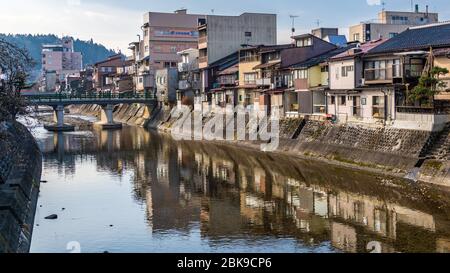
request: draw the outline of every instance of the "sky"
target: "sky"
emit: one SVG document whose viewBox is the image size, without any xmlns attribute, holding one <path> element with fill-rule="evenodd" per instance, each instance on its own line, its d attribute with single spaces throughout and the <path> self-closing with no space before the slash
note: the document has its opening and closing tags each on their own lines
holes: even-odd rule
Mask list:
<svg viewBox="0 0 450 273">
<path fill-rule="evenodd" d="M 138 39 L 136 34 L 140 34 L 143 14 L 148 11 L 161 12 L 172 12 L 177 9 L 187 8 L 189 13 L 225 15 L 238 15 L 244 12 L 276 13 L 278 22 L 278 43 L 289 43 L 292 22 L 290 15 L 298 16 L 295 25 L 297 30 L 296 34 L 305 33 L 318 26 L 323 27 L 338 27 L 342 34 L 348 35 L 348 27 L 364 21 L 376 18 L 384 1 L 386 10 L 411 10 L 411 0 L 283 0 L 154 0 L 11 0 L 0 0 L 0 33 L 27 34 L 44 34 L 69 35 L 84 40 L 92 39 L 96 42 L 101 43 L 110 49 L 126 51 L 129 43 Z M 419 4 L 422 11 L 428 4 L 431 12 L 439 12 L 441 21 L 450 20 L 450 6 L 447 0 L 413 0 L 415 4 Z"/>
</svg>

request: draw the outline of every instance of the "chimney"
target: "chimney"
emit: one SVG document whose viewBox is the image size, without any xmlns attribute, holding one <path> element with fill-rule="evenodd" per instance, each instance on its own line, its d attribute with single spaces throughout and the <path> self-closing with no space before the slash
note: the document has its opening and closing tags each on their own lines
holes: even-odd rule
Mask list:
<svg viewBox="0 0 450 273">
<path fill-rule="evenodd" d="M 419 13 L 419 6 L 417 3 L 415 6 L 415 13 Z"/>
<path fill-rule="evenodd" d="M 429 7 L 430 6 L 426 5 L 426 17 L 428 17 L 429 13 Z"/>
</svg>

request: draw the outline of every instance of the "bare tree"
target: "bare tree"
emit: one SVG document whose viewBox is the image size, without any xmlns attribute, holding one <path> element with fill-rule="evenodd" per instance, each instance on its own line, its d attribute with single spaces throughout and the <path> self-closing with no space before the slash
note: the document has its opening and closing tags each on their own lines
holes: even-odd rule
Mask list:
<svg viewBox="0 0 450 273">
<path fill-rule="evenodd" d="M 34 62 L 27 50 L 0 39 L 0 121 L 10 120 L 10 121 L 14 120 L 18 114 L 25 114 L 28 106 L 26 99 L 21 94 L 21 90 L 27 86 L 27 81 L 34 66 Z"/>
</svg>

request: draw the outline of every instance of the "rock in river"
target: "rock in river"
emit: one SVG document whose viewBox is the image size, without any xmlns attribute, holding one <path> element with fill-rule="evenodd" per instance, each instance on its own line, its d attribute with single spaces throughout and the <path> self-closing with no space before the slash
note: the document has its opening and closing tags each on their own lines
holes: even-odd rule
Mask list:
<svg viewBox="0 0 450 273">
<path fill-rule="evenodd" d="M 50 220 L 54 220 L 58 218 L 59 217 L 55 214 L 51 214 L 53 215 L 50 215 L 46 217 L 45 218 L 45 219 Z"/>
</svg>

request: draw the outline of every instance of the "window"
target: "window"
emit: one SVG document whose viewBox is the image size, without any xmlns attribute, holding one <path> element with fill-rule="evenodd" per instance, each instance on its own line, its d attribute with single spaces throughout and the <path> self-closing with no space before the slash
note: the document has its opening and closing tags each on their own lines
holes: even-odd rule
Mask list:
<svg viewBox="0 0 450 273">
<path fill-rule="evenodd" d="M 330 105 L 335 105 L 336 103 L 336 97 L 335 96 L 331 96 L 330 99 Z"/>
<path fill-rule="evenodd" d="M 177 51 L 177 47 L 175 46 L 171 46 L 170 50 L 171 50 L 172 53 L 176 53 Z"/>
<path fill-rule="evenodd" d="M 148 35 L 148 29 L 145 29 L 144 32 L 144 36 L 147 37 Z"/>
<path fill-rule="evenodd" d="M 145 52 L 148 52 L 149 50 L 149 46 L 147 44 L 145 47 Z"/>
<path fill-rule="evenodd" d="M 143 83 L 143 77 L 139 77 L 139 83 Z"/>
<path fill-rule="evenodd" d="M 341 68 L 342 72 L 341 73 L 342 77 L 348 77 L 350 71 L 351 73 L 353 70 L 353 66 L 344 66 Z"/>
<path fill-rule="evenodd" d="M 244 83 L 247 84 L 255 84 L 256 82 L 257 73 L 244 73 Z"/>
<path fill-rule="evenodd" d="M 304 38 L 297 40 L 296 44 L 298 48 L 299 47 L 303 47 L 312 46 L 312 44 L 313 42 L 311 37 L 307 38 Z"/>
<path fill-rule="evenodd" d="M 322 66 L 321 69 L 322 74 L 323 73 L 327 73 L 329 71 L 329 67 L 327 66 Z"/>
<path fill-rule="evenodd" d="M 340 105 L 346 105 L 346 96 L 340 96 Z"/>
<path fill-rule="evenodd" d="M 393 33 L 389 33 L 389 38 L 393 38 L 399 34 L 394 32 Z"/>
<path fill-rule="evenodd" d="M 373 106 L 382 106 L 383 103 L 384 105 L 384 101 L 381 96 L 373 96 Z"/>
<path fill-rule="evenodd" d="M 360 34 L 359 33 L 355 33 L 354 35 L 353 33 L 353 41 L 360 41 Z"/>
<path fill-rule="evenodd" d="M 294 78 L 297 79 L 307 79 L 308 77 L 308 71 L 307 69 L 303 69 L 301 70 L 296 70 L 294 73 Z"/>
<path fill-rule="evenodd" d="M 252 37 L 252 32 L 245 32 L 245 37 L 248 38 Z"/>
</svg>

